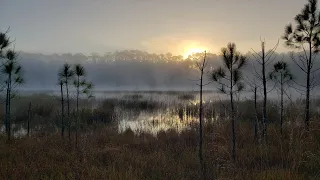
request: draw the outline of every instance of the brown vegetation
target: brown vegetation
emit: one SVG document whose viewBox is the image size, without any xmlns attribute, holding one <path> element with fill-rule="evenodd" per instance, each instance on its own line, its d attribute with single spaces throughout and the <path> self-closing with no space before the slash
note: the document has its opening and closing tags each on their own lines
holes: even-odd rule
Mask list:
<svg viewBox="0 0 320 180">
<path fill-rule="evenodd" d="M 7 179 L 137 179 L 199 179 L 201 175 L 197 149 L 198 141 L 198 133 L 196 128 L 177 133 L 174 129 L 166 132 L 159 132 L 156 137 L 146 133 L 136 134 L 132 131 L 128 130 L 120 134 L 113 129 L 104 127 L 79 135 L 79 147 L 75 149 L 75 142 L 62 139 L 58 134 L 35 134 L 30 138 L 15 139 L 7 143 L 5 136 L 0 138 L 0 179 Z M 255 142 L 253 135 L 253 126 L 248 123 L 238 123 L 238 127 L 237 160 L 233 164 L 231 156 L 231 146 L 230 123 L 226 122 L 213 125 L 207 125 L 204 130 L 204 159 L 206 164 L 208 179 L 319 179 L 320 151 L 320 138 L 319 124 L 313 124 L 309 134 L 303 128 L 294 124 L 285 126 L 282 139 L 277 127 L 271 124 L 268 130 L 270 134 L 268 144 L 262 145 Z"/>
</svg>

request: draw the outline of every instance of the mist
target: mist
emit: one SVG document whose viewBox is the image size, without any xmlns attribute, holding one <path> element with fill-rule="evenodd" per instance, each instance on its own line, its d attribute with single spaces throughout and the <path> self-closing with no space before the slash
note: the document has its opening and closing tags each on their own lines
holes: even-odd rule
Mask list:
<svg viewBox="0 0 320 180">
<path fill-rule="evenodd" d="M 25 84 L 19 89 L 24 90 L 40 91 L 47 90 L 59 90 L 57 83 L 57 72 L 65 62 L 72 64 L 80 63 L 87 69 L 87 79 L 93 83 L 96 91 L 166 91 L 170 90 L 177 91 L 198 91 L 197 81 L 199 73 L 195 67 L 195 63 L 203 58 L 203 53 L 196 53 L 186 59 L 181 56 L 175 56 L 170 53 L 164 54 L 151 54 L 143 51 L 135 50 L 126 50 L 124 51 L 109 52 L 102 55 L 97 53 L 93 53 L 87 56 L 80 53 L 73 54 L 69 53 L 61 54 L 46 54 L 21 52 L 19 56 L 21 64 L 24 70 Z M 299 67 L 294 64 L 289 53 L 275 53 L 273 62 L 282 60 L 288 63 L 290 68 L 294 75 L 297 82 L 304 83 L 304 74 L 300 71 Z M 249 51 L 246 55 L 249 60 L 243 75 L 244 77 L 249 79 L 256 78 L 254 74 L 261 71 L 258 63 L 254 61 L 254 57 Z M 209 53 L 207 56 L 208 64 L 207 72 L 221 65 L 221 56 Z M 216 84 L 211 84 L 205 87 L 206 90 L 216 90 Z M 267 70 L 271 72 L 272 63 L 270 63 Z M 206 82 L 209 82 L 208 74 L 205 78 Z"/>
</svg>

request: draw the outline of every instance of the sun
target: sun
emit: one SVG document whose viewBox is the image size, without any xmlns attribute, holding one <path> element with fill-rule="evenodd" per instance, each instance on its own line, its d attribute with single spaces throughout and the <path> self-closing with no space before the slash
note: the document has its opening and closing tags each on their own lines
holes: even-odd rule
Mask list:
<svg viewBox="0 0 320 180">
<path fill-rule="evenodd" d="M 186 59 L 191 55 L 197 53 L 203 53 L 206 49 L 203 47 L 188 47 L 186 48 L 185 48 L 183 56 L 184 56 L 184 59 Z"/>
</svg>

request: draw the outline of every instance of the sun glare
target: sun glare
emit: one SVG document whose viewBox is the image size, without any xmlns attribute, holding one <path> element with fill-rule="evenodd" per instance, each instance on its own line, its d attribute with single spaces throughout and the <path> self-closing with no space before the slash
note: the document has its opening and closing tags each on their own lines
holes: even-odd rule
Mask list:
<svg viewBox="0 0 320 180">
<path fill-rule="evenodd" d="M 186 48 L 184 54 L 184 58 L 186 59 L 191 55 L 197 53 L 201 53 L 205 51 L 206 49 L 205 48 L 195 47 L 189 47 L 191 48 Z"/>
</svg>

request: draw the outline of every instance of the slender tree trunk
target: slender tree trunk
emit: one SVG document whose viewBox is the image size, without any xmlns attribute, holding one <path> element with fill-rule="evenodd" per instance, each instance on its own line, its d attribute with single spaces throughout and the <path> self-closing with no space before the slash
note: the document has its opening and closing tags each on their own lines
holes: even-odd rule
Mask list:
<svg viewBox="0 0 320 180">
<path fill-rule="evenodd" d="M 11 74 L 9 74 L 8 87 L 8 108 L 7 113 L 8 129 L 8 140 L 12 139 L 11 138 L 11 114 L 10 116 L 11 112 Z"/>
<path fill-rule="evenodd" d="M 308 70 L 307 80 L 306 95 L 306 101 L 305 116 L 305 124 L 306 130 L 309 130 L 309 126 L 310 114 L 310 70 Z"/>
<path fill-rule="evenodd" d="M 262 44 L 262 71 L 263 89 L 263 93 L 264 97 L 263 102 L 263 136 L 265 143 L 267 139 L 267 127 L 268 123 L 267 116 L 267 90 L 266 79 L 266 75 L 265 52 L 265 45 L 263 41 Z"/>
<path fill-rule="evenodd" d="M 305 116 L 305 126 L 307 131 L 309 131 L 310 112 L 310 90 L 311 86 L 310 83 L 311 67 L 312 59 L 312 45 L 310 41 L 309 43 L 309 57 L 307 65 L 307 77 L 306 94 L 306 99 Z"/>
<path fill-rule="evenodd" d="M 254 103 L 255 113 L 254 128 L 254 139 L 257 140 L 258 136 L 258 116 L 257 101 L 257 87 L 255 87 L 254 90 Z"/>
<path fill-rule="evenodd" d="M 61 92 L 61 125 L 62 123 L 61 128 L 61 136 L 64 137 L 65 124 L 64 123 L 64 102 L 63 87 L 63 83 L 60 84 Z"/>
<path fill-rule="evenodd" d="M 69 93 L 68 86 L 68 82 L 66 82 L 67 97 L 67 109 L 68 123 L 68 136 L 70 141 L 71 135 L 71 127 L 70 112 L 70 104 Z"/>
<path fill-rule="evenodd" d="M 28 116 L 27 129 L 27 136 L 30 137 L 30 128 L 31 114 L 31 102 L 29 103 Z"/>
<path fill-rule="evenodd" d="M 79 118 L 78 120 L 79 116 L 78 112 L 79 106 L 79 87 L 80 85 L 79 80 L 79 76 L 76 78 L 78 78 L 77 81 L 77 90 L 76 105 L 76 117 L 77 115 L 76 120 L 76 148 L 78 145 L 78 124 Z"/>
<path fill-rule="evenodd" d="M 231 113 L 232 129 L 232 158 L 235 163 L 236 157 L 236 143 L 235 126 L 235 112 L 234 108 L 233 93 L 233 69 L 231 64 L 230 76 L 231 74 L 230 79 L 230 97 Z"/>
<path fill-rule="evenodd" d="M 200 95 L 199 112 L 199 159 L 201 167 L 202 175 L 202 179 L 206 179 L 206 167 L 203 156 L 203 127 L 204 123 L 203 114 L 203 78 L 204 70 L 206 66 L 206 51 L 204 57 L 201 68 L 200 66 L 199 69 L 200 67 L 200 93 L 199 91 Z"/>
<path fill-rule="evenodd" d="M 76 105 L 76 110 L 78 114 L 79 102 L 79 97 L 80 91 L 79 90 L 80 86 L 79 77 L 78 75 L 77 82 L 77 98 L 76 102 L 77 100 Z"/>
<path fill-rule="evenodd" d="M 305 116 L 305 125 L 307 130 L 309 130 L 309 126 L 310 114 L 310 74 L 309 72 L 311 71 L 308 71 L 307 83 L 308 85 L 307 84 L 306 100 Z"/>
<path fill-rule="evenodd" d="M 10 95 L 9 90 L 10 87 L 9 82 L 9 77 L 8 79 L 7 86 L 6 101 L 6 105 L 5 114 L 6 112 L 5 116 L 6 126 L 6 131 L 8 139 L 9 140 L 10 140 L 10 136 L 9 125 L 9 98 L 10 100 L 9 95 Z"/>
<path fill-rule="evenodd" d="M 8 107 L 8 140 L 12 139 L 11 138 L 11 91 L 9 88 L 9 92 Z"/>
<path fill-rule="evenodd" d="M 201 70 L 200 85 L 200 96 L 199 113 L 199 158 L 201 167 L 202 175 L 203 173 L 203 178 L 205 178 L 205 169 L 203 159 L 203 101 L 202 97 L 203 93 L 203 66 Z"/>
<path fill-rule="evenodd" d="M 6 103 L 5 108 L 5 129 L 7 135 L 8 133 L 8 106 L 9 100 L 8 102 L 9 98 L 8 99 L 9 91 L 9 84 L 7 84 L 6 94 L 6 98 L 5 103 Z"/>
<path fill-rule="evenodd" d="M 236 158 L 236 142 L 235 127 L 235 114 L 234 105 L 233 98 L 233 94 L 231 91 L 230 96 L 231 107 L 232 121 L 232 158 L 234 162 Z"/>
<path fill-rule="evenodd" d="M 281 72 L 281 81 L 280 79 L 281 83 L 280 81 L 281 85 L 281 105 L 280 120 L 280 130 L 282 136 L 283 133 L 283 113 L 284 109 L 283 100 L 284 91 L 283 86 L 283 76 Z"/>
</svg>

